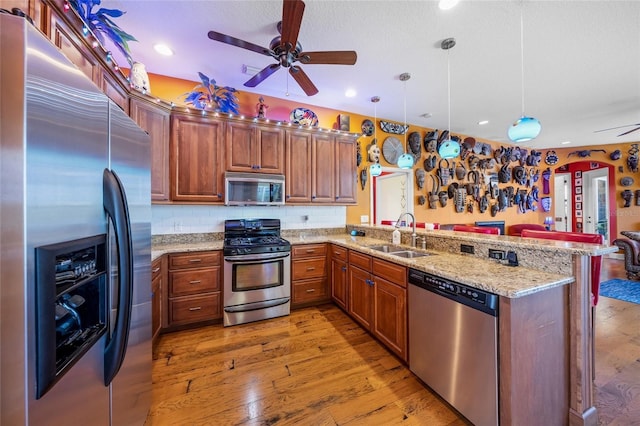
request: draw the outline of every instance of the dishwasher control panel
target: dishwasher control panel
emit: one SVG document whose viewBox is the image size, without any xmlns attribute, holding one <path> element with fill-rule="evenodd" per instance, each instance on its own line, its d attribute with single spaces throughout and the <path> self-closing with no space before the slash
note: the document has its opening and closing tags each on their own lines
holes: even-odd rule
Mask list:
<svg viewBox="0 0 640 426">
<path fill-rule="evenodd" d="M 492 293 L 481 290 L 450 280 L 424 272 L 413 269 L 409 269 L 409 283 L 440 294 L 491 314 L 497 315 L 498 296 Z"/>
</svg>

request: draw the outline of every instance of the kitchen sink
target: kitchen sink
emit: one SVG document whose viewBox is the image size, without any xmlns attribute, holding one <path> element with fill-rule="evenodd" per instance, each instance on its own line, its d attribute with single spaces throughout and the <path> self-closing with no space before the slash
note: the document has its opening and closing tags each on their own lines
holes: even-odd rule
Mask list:
<svg viewBox="0 0 640 426">
<path fill-rule="evenodd" d="M 415 251 L 404 250 L 404 251 L 391 252 L 392 255 L 405 258 L 416 258 L 423 257 L 431 255 L 430 253 L 427 253 Z"/>
<path fill-rule="evenodd" d="M 370 249 L 386 253 L 403 252 L 408 250 L 406 249 L 408 248 L 399 246 L 393 245 L 376 245 L 372 246 L 369 246 Z"/>
</svg>

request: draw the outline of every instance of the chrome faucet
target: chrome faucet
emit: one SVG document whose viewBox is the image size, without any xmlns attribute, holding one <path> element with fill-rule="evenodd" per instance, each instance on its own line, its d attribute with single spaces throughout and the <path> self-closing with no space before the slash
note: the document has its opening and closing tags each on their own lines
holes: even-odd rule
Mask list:
<svg viewBox="0 0 640 426">
<path fill-rule="evenodd" d="M 412 248 L 416 248 L 417 239 L 416 228 L 416 222 L 415 218 L 413 214 L 409 212 L 403 212 L 405 213 L 401 213 L 396 222 L 395 228 L 399 228 L 400 227 L 401 219 L 403 216 L 407 215 L 411 217 L 412 221 L 412 229 L 411 242 L 411 246 Z"/>
</svg>

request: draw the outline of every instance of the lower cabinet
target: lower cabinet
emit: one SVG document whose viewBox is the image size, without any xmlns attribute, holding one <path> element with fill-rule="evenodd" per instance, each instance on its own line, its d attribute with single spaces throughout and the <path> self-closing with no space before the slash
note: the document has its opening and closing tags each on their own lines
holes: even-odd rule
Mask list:
<svg viewBox="0 0 640 426">
<path fill-rule="evenodd" d="M 407 272 L 406 267 L 354 251 L 349 249 L 348 258 L 347 313 L 403 360 L 407 361 L 408 350 L 407 345 Z"/>
<path fill-rule="evenodd" d="M 342 247 L 337 245 L 330 245 L 331 259 L 331 298 L 333 302 L 346 311 L 348 310 L 348 270 L 347 266 L 348 256 L 348 249 Z"/>
<path fill-rule="evenodd" d="M 294 245 L 292 248 L 292 269 L 291 273 L 292 287 L 292 307 L 300 307 L 324 302 L 328 300 L 329 296 L 327 282 L 327 244 L 314 244 Z"/>
<path fill-rule="evenodd" d="M 152 339 L 154 344 L 163 326 L 162 318 L 165 310 L 162 308 L 163 294 L 166 284 L 166 268 L 165 261 L 166 257 L 162 256 L 152 262 L 152 277 L 151 281 L 152 301 Z"/>
<path fill-rule="evenodd" d="M 169 254 L 168 305 L 168 327 L 179 326 L 222 318 L 222 304 L 221 287 L 222 275 L 220 251 L 198 252 L 174 254 Z"/>
</svg>

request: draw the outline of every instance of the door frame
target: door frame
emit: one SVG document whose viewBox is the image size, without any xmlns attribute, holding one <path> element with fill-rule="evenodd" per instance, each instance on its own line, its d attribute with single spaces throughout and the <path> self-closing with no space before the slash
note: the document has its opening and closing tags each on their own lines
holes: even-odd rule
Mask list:
<svg viewBox="0 0 640 426">
<path fill-rule="evenodd" d="M 414 194 L 413 173 L 413 169 L 402 169 L 391 167 L 382 167 L 382 175 L 373 177 L 372 176 L 370 188 L 370 225 L 376 225 L 379 220 L 377 216 L 377 202 L 383 198 L 377 193 L 378 189 L 377 179 L 387 179 L 392 176 L 405 175 L 406 179 L 405 191 L 406 203 L 405 212 L 414 213 Z"/>
</svg>

